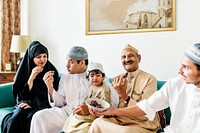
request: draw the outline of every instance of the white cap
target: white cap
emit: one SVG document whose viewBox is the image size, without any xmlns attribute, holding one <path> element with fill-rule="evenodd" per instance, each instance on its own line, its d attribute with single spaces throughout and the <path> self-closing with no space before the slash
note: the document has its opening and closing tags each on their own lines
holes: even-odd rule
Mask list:
<svg viewBox="0 0 200 133">
<path fill-rule="evenodd" d="M 88 72 L 92 71 L 93 70 L 99 70 L 103 73 L 104 73 L 103 68 L 103 67 L 100 63 L 92 62 L 91 62 L 88 67 Z"/>
<path fill-rule="evenodd" d="M 184 54 L 190 59 L 194 62 L 198 64 L 199 66 L 200 64 L 200 43 L 195 43 L 195 44 L 191 46 L 191 47 L 186 50 Z"/>
</svg>

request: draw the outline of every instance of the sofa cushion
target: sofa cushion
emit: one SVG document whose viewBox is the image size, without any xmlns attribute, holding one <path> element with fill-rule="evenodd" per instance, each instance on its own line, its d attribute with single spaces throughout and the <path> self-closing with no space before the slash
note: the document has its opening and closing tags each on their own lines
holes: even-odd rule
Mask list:
<svg viewBox="0 0 200 133">
<path fill-rule="evenodd" d="M 0 126 L 1 128 L 2 121 L 4 117 L 5 116 L 9 113 L 11 113 L 14 109 L 14 107 L 4 107 L 6 108 L 1 108 L 0 111 Z"/>
</svg>

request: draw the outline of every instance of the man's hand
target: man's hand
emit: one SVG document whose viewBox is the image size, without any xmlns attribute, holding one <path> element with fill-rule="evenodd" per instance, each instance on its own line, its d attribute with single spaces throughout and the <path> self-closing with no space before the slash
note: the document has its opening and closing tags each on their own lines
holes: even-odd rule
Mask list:
<svg viewBox="0 0 200 133">
<path fill-rule="evenodd" d="M 46 72 L 43 78 L 43 80 L 47 86 L 48 88 L 49 89 L 53 89 L 53 83 L 54 79 L 53 74 L 54 76 L 54 71 L 49 71 L 47 72 Z M 50 90 L 48 91 L 52 91 L 54 90 Z"/>
<path fill-rule="evenodd" d="M 53 74 L 54 76 L 54 71 L 49 71 L 47 72 L 46 72 L 43 78 L 43 80 L 45 83 L 48 89 L 50 97 L 51 102 L 55 101 L 53 99 L 53 83 L 54 79 Z"/>
<path fill-rule="evenodd" d="M 113 79 L 113 80 L 112 84 L 115 89 L 117 92 L 120 98 L 124 99 L 125 101 L 128 97 L 127 93 L 126 95 L 127 84 L 127 80 L 125 75 L 121 75 L 116 77 Z"/>
<path fill-rule="evenodd" d="M 90 113 L 87 105 L 85 104 L 81 104 L 77 106 L 73 111 L 73 113 L 75 113 L 81 115 L 88 115 Z"/>
<path fill-rule="evenodd" d="M 99 112 L 91 108 L 89 108 L 89 110 L 90 114 L 100 117 L 104 117 L 113 116 L 113 113 L 112 115 L 111 109 L 105 110 L 106 111 Z"/>
</svg>

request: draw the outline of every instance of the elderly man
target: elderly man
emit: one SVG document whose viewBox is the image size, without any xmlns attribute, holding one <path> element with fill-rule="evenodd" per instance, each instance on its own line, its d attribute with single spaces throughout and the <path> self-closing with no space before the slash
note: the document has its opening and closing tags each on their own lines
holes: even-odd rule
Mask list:
<svg viewBox="0 0 200 133">
<path fill-rule="evenodd" d="M 132 106 L 137 104 L 140 100 L 146 99 L 151 95 L 157 90 L 156 85 L 157 85 L 157 81 L 155 77 L 148 73 L 143 71 L 144 70 L 139 69 L 139 64 L 141 60 L 141 56 L 138 51 L 137 49 L 130 45 L 128 45 L 122 50 L 121 57 L 121 61 L 123 66 L 127 73 L 117 76 L 113 81 L 113 85 L 116 90 L 117 91 L 120 98 L 119 108 L 121 109 L 126 108 L 132 107 Z M 145 116 L 139 117 L 127 117 L 124 113 L 124 116 L 117 115 L 108 117 L 109 118 L 99 118 L 94 121 L 91 126 L 89 132 L 92 133 L 109 133 L 117 131 L 117 132 L 122 133 L 127 133 L 131 132 L 138 133 L 156 133 L 159 128 L 159 122 L 156 116 L 154 119 L 155 120 L 151 121 L 146 117 Z M 98 115 L 100 115 L 96 112 L 92 112 L 92 110 L 91 109 L 91 113 L 95 113 Z"/>
<path fill-rule="evenodd" d="M 170 125 L 164 129 L 165 133 L 199 133 L 200 131 L 200 74 L 200 43 L 196 43 L 189 48 L 184 54 L 182 60 L 181 65 L 178 72 L 182 77 L 178 77 L 168 80 L 167 82 L 160 90 L 155 93 L 149 98 L 140 102 L 135 105 L 126 108 L 114 110 L 108 110 L 102 113 L 94 112 L 98 115 L 113 115 L 131 117 L 137 117 L 145 115 L 150 119 L 154 118 L 156 111 L 169 107 L 170 107 L 171 111 L 171 118 Z"/>
</svg>

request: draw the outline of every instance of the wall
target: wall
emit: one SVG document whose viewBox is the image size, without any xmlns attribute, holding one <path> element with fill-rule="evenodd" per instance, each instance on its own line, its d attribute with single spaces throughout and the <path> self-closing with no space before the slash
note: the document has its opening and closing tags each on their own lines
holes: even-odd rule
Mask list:
<svg viewBox="0 0 200 133">
<path fill-rule="evenodd" d="M 96 61 L 102 63 L 107 76 L 112 77 L 124 72 L 123 68 L 120 61 L 120 56 L 123 46 L 129 43 L 135 46 L 139 50 L 142 55 L 142 60 L 140 64 L 140 68 L 151 73 L 161 80 L 165 80 L 171 77 L 178 76 L 177 72 L 183 52 L 187 48 L 191 45 L 199 41 L 200 41 L 199 35 L 200 31 L 200 17 L 198 12 L 200 1 L 192 1 L 185 0 L 177 1 L 176 9 L 177 21 L 176 19 L 177 30 L 168 32 L 154 32 L 136 33 L 118 34 L 96 35 L 85 35 L 85 0 L 75 0 L 71 1 L 63 0 L 29 0 L 29 23 L 28 30 L 33 40 L 38 40 L 48 47 L 50 55 L 50 59 L 56 66 L 61 73 L 66 71 L 65 63 L 66 65 L 66 53 L 72 45 L 80 45 L 84 47 L 88 50 L 90 61 Z"/>
</svg>

